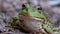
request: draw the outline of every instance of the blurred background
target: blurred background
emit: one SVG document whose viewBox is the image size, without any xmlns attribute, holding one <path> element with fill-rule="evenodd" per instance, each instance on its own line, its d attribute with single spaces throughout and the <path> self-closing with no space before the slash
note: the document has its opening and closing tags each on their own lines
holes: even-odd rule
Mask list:
<svg viewBox="0 0 60 34">
<path fill-rule="evenodd" d="M 18 30 L 17 30 L 10 32 L 12 31 L 7 31 L 10 29 L 7 27 L 5 27 L 11 18 L 13 16 L 17 16 L 18 12 L 18 10 L 19 12 L 22 7 L 22 4 L 29 3 L 33 6 L 38 5 L 41 7 L 42 7 L 43 10 L 50 16 L 51 16 L 50 19 L 52 22 L 56 24 L 56 26 L 58 26 L 59 28 L 60 22 L 60 0 L 0 0 L 0 33 L 3 34 L 29 34 L 27 33 L 22 32 Z"/>
</svg>

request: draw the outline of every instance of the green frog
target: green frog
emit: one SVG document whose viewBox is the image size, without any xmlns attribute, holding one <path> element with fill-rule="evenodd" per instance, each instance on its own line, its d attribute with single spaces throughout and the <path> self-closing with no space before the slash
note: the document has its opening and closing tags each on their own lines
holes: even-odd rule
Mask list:
<svg viewBox="0 0 60 34">
<path fill-rule="evenodd" d="M 28 28 L 28 26 L 27 25 L 25 26 L 25 23 L 22 24 L 20 23 L 20 19 L 21 21 L 24 21 L 24 20 L 21 20 L 21 15 L 26 17 L 37 18 L 36 20 L 39 19 L 40 23 L 43 23 L 38 25 L 42 25 L 40 27 L 38 27 L 39 28 L 39 31 L 42 31 L 43 33 L 45 33 L 45 34 L 60 34 L 60 28 L 56 28 L 53 23 L 51 23 L 51 21 L 49 19 L 48 15 L 44 12 L 44 10 L 38 10 L 39 6 L 35 6 L 33 7 L 33 6 L 31 6 L 30 4 L 25 4 L 23 6 L 19 13 L 19 12 L 17 17 L 14 17 L 12 18 L 11 23 L 15 24 L 15 23 L 19 23 L 20 25 L 24 25 L 25 27 L 22 26 L 23 28 L 25 28 L 26 31 L 27 29 L 25 27 L 27 27 Z M 43 28 L 45 32 L 42 31 Z M 41 29 L 40 27 L 42 27 Z M 39 23 L 39 22 L 36 22 Z M 29 25 L 31 25 L 29 24 Z M 29 19 L 28 19 L 29 20 Z M 34 23 L 33 23 L 34 24 Z M 32 26 L 33 27 L 33 26 Z M 36 30 L 37 31 L 37 30 Z M 46 33 L 45 32 L 46 32 Z"/>
</svg>

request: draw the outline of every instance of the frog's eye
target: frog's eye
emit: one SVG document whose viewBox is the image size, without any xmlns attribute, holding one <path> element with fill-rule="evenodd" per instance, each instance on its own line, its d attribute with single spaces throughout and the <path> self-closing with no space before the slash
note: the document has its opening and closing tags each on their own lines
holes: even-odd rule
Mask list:
<svg viewBox="0 0 60 34">
<path fill-rule="evenodd" d="M 39 6 L 38 10 L 42 10 L 41 6 L 40 8 Z"/>
<path fill-rule="evenodd" d="M 22 6 L 23 7 L 25 7 L 24 3 Z"/>
</svg>

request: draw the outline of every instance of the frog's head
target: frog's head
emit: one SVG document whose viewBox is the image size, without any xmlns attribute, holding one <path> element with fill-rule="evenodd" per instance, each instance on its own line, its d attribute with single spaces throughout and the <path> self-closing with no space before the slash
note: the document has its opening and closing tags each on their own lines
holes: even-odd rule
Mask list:
<svg viewBox="0 0 60 34">
<path fill-rule="evenodd" d="M 29 4 L 24 4 L 23 3 L 22 8 L 19 13 L 21 15 L 28 15 L 28 14 L 29 9 L 31 13 L 32 12 L 32 8 L 33 9 L 31 5 Z"/>
</svg>

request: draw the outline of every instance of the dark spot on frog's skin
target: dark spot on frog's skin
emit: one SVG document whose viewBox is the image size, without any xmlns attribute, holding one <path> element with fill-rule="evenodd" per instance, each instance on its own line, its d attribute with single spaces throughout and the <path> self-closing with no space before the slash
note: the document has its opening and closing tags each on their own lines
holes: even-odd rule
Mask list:
<svg viewBox="0 0 60 34">
<path fill-rule="evenodd" d="M 55 32 L 57 30 L 52 30 Z"/>
<path fill-rule="evenodd" d="M 48 26 L 47 24 L 47 28 L 50 28 L 49 24 Z"/>
<path fill-rule="evenodd" d="M 25 20 L 20 20 L 20 22 L 23 22 Z"/>
</svg>

